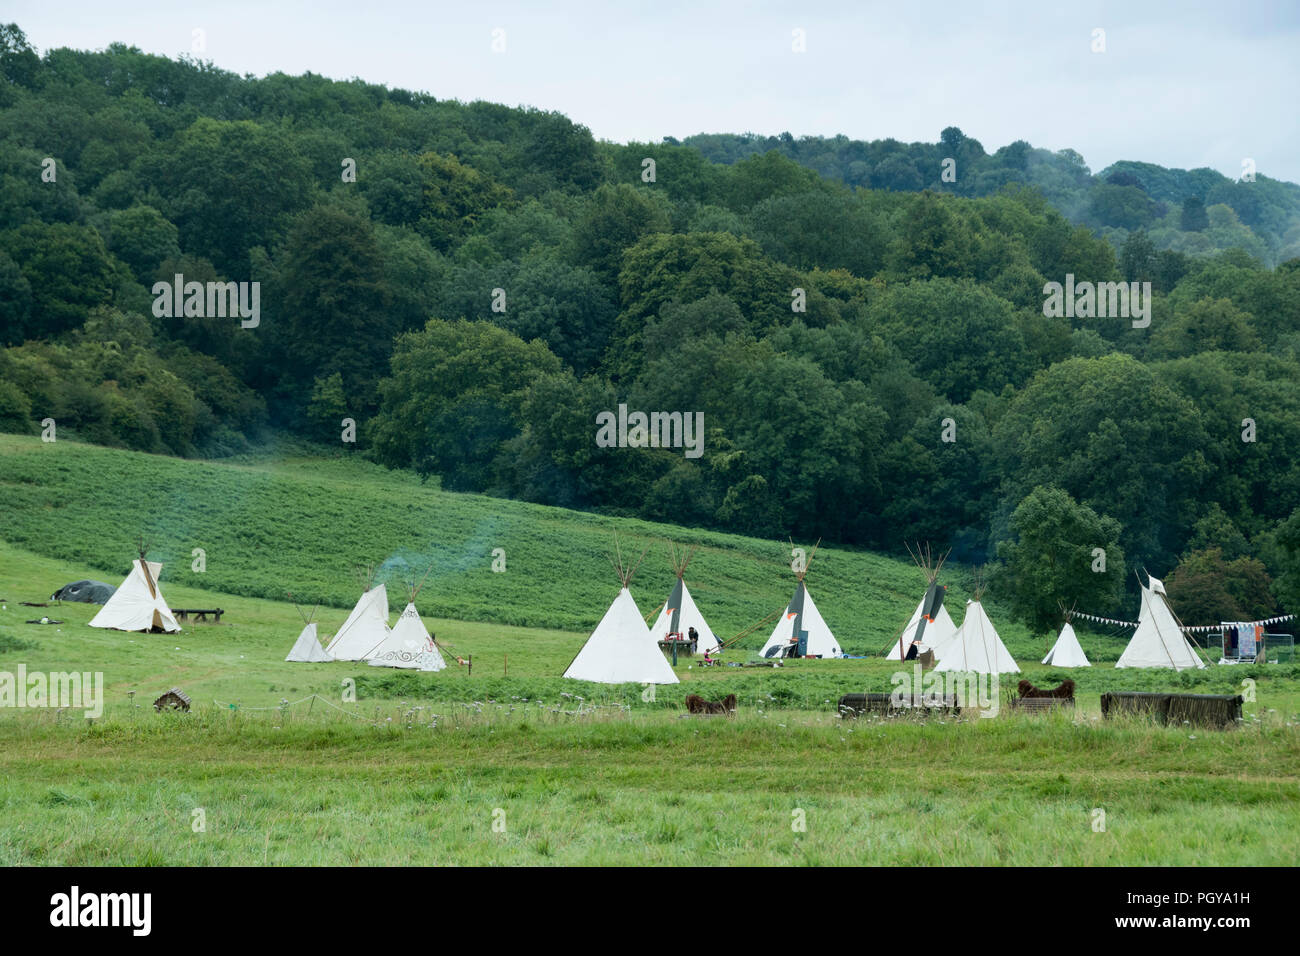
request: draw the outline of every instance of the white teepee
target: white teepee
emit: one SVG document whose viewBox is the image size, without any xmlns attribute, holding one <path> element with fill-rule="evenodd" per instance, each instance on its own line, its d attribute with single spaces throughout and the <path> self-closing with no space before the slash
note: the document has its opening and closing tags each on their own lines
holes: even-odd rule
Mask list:
<svg viewBox="0 0 1300 956">
<path fill-rule="evenodd" d="M 446 665 L 433 640 L 423 623 L 413 602 L 408 603 L 395 625 L 386 635 L 383 641 L 366 655 L 368 665 L 430 671 L 441 671 Z"/>
<path fill-rule="evenodd" d="M 1142 586 L 1142 602 L 1137 630 L 1116 664 L 1118 668 L 1136 667 L 1143 668 L 1172 668 L 1176 670 L 1207 667 L 1205 663 L 1187 640 L 1168 602 L 1164 586 L 1160 580 L 1149 576 L 1149 586 Z"/>
<path fill-rule="evenodd" d="M 979 600 L 981 593 L 977 587 L 975 599 L 967 602 L 966 614 L 961 625 L 951 639 L 946 642 L 936 654 L 939 660 L 934 671 L 948 671 L 986 673 L 1019 673 L 1020 669 L 1006 648 Z"/>
<path fill-rule="evenodd" d="M 366 659 L 366 655 L 386 638 L 389 630 L 387 624 L 389 609 L 385 584 L 381 584 L 365 591 L 345 622 L 338 630 L 326 650 L 335 660 L 358 661 Z"/>
<path fill-rule="evenodd" d="M 955 635 L 957 628 L 946 608 L 940 602 L 938 610 L 926 619 L 924 628 L 919 626 L 928 603 L 942 601 L 942 592 L 947 589 L 937 583 L 937 578 L 946 558 L 946 553 L 935 562 L 929 544 L 922 547 L 919 543 L 915 552 L 908 548 L 915 562 L 925 576 L 928 588 L 896 642 L 884 656 L 888 659 L 899 661 L 904 660 L 912 644 L 919 641 L 921 647 L 931 649 L 938 657 L 939 649 Z M 918 639 L 918 628 L 921 632 Z"/>
<path fill-rule="evenodd" d="M 305 624 L 298 638 L 286 658 L 285 662 L 306 662 L 311 663 L 332 661 L 334 659 L 322 648 L 317 635 L 317 623 L 312 621 Z"/>
<path fill-rule="evenodd" d="M 289 662 L 301 662 L 312 663 L 333 661 L 332 657 L 322 648 L 317 635 L 317 625 L 313 620 L 316 608 L 309 614 L 305 613 L 294 603 L 305 626 L 284 661 Z M 287 595 L 292 601 L 292 594 Z"/>
<path fill-rule="evenodd" d="M 110 599 L 88 624 L 93 627 L 132 631 L 180 632 L 181 628 L 163 598 L 158 581 L 162 563 L 146 561 L 143 547 L 139 558 L 133 562 L 132 570 Z"/>
<path fill-rule="evenodd" d="M 627 569 L 623 564 L 616 539 L 615 543 L 617 558 L 613 559 L 620 578 L 621 589 L 604 616 L 563 674 L 567 678 L 614 684 L 630 682 L 660 684 L 676 684 L 679 680 L 658 645 L 627 587 L 636 568 Z"/>
<path fill-rule="evenodd" d="M 1079 643 L 1071 623 L 1067 621 L 1062 628 L 1056 641 L 1043 660 L 1043 664 L 1063 668 L 1086 667 L 1091 666 L 1084 652 Z"/>
<path fill-rule="evenodd" d="M 651 629 L 655 641 L 667 640 L 669 635 L 677 635 L 683 640 L 688 638 L 690 629 L 694 627 L 698 636 L 696 653 L 717 653 L 722 649 L 720 642 L 703 617 L 695 603 L 684 581 L 684 574 L 694 550 L 681 556 L 674 550 L 670 559 L 677 578 L 668 599 Z"/>
<path fill-rule="evenodd" d="M 806 586 L 805 579 L 809 567 L 818 548 L 814 547 L 813 552 L 801 570 L 797 571 L 797 585 L 793 596 L 778 621 L 771 635 L 760 651 L 763 657 L 778 657 L 790 652 L 792 656 L 815 656 L 824 658 L 843 657 L 843 652 L 829 627 L 818 610 Z"/>
</svg>

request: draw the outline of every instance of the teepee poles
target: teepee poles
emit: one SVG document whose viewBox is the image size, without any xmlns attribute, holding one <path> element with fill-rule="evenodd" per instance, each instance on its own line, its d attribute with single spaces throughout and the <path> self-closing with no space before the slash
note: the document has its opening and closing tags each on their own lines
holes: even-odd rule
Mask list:
<svg viewBox="0 0 1300 956">
<path fill-rule="evenodd" d="M 925 613 L 931 589 L 935 586 L 939 573 L 952 549 L 946 551 L 935 561 L 932 547 L 928 542 L 923 545 L 918 541 L 914 548 L 905 541 L 905 547 L 916 565 L 925 577 L 927 589 L 921 607 L 923 620 L 933 623 L 934 619 Z M 902 637 L 909 625 L 905 625 L 895 636 L 900 654 L 900 661 L 905 661 L 908 648 L 903 647 Z M 923 622 L 919 620 L 911 642 L 916 644 L 924 630 Z"/>
<path fill-rule="evenodd" d="M 822 539 L 819 538 L 813 548 L 812 553 L 808 556 L 801 569 L 795 569 L 796 577 L 798 582 L 802 583 L 806 576 L 819 547 Z M 793 543 L 792 539 L 788 538 L 791 546 L 792 555 L 796 549 Z"/>
<path fill-rule="evenodd" d="M 649 545 L 645 548 L 633 566 L 625 565 L 617 533 L 614 537 L 615 554 L 607 556 L 619 577 L 622 588 L 628 588 L 632 578 L 640 566 L 649 550 Z"/>
<path fill-rule="evenodd" d="M 158 590 L 156 584 L 151 575 L 146 557 L 148 550 L 147 546 L 144 541 L 142 534 L 138 534 L 138 543 L 139 562 L 142 573 L 150 592 L 151 597 L 155 599 L 158 597 Z"/>
<path fill-rule="evenodd" d="M 301 606 L 298 605 L 291 592 L 286 591 L 286 595 L 290 601 L 294 604 L 296 610 L 303 621 L 304 625 L 311 623 L 315 614 L 319 607 L 319 602 L 314 606 L 310 614 L 304 614 Z"/>
</svg>

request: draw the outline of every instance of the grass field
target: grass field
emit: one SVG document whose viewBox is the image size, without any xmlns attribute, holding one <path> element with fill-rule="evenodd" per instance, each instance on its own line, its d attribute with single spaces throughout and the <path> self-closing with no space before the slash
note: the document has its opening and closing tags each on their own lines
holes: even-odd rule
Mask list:
<svg viewBox="0 0 1300 956">
<path fill-rule="evenodd" d="M 681 685 L 659 688 L 651 702 L 638 686 L 602 687 L 559 677 L 617 588 L 602 558 L 612 528 L 644 542 L 665 538 L 702 544 L 690 583 L 721 634 L 738 631 L 786 601 L 792 580 L 781 545 L 453 494 L 350 460 L 214 465 L 0 435 L 0 669 L 103 671 L 108 709 L 93 723 L 73 711 L 0 709 L 0 864 L 585 863 L 833 863 L 1292 864 L 1300 847 L 1300 673 L 1295 665 L 1213 668 L 1195 673 L 1118 671 L 1107 665 L 1070 673 L 1037 665 L 1049 639 L 994 617 L 1029 679 L 1046 684 L 1069 675 L 1079 681 L 1080 709 L 1072 716 L 885 722 L 836 718 L 832 702 L 848 690 L 888 690 L 896 664 L 878 659 L 795 662 L 780 670 L 678 667 Z M 350 565 L 394 557 L 439 561 L 419 603 L 439 641 L 475 663 L 436 674 L 395 673 L 344 662 L 303 666 L 282 662 L 302 623 L 282 591 L 334 604 L 318 612 L 325 633 L 341 623 L 356 592 Z M 914 569 L 886 557 L 828 549 L 819 553 L 808 581 L 824 614 L 849 652 L 877 654 L 913 608 L 921 587 Z M 222 625 L 192 625 L 176 636 L 126 634 L 87 628 L 94 606 L 20 607 L 81 576 L 120 580 L 140 530 L 169 562 L 161 583 L 172 606 L 224 606 Z M 1244 726 L 1225 732 L 1099 720 L 1097 695 L 1108 688 L 1241 692 L 1244 679 L 1255 683 Z M 685 693 L 738 694 L 741 710 L 735 719 L 682 717 Z M 650 558 L 635 594 L 647 614 L 667 590 L 668 573 Z M 172 685 L 187 690 L 196 706 L 187 716 L 155 715 L 148 702 Z M 1083 646 L 1100 665 L 1119 656 L 1123 641 L 1084 633 Z M 208 572 L 190 573 L 190 547 L 208 549 Z M 489 571 L 491 547 L 507 548 L 507 573 Z M 64 625 L 25 624 L 46 613 Z"/>
</svg>

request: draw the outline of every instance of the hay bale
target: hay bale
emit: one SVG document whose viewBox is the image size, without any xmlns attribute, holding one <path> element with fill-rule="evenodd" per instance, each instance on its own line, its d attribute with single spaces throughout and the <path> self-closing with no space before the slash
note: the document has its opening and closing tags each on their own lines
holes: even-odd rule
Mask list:
<svg viewBox="0 0 1300 956">
<path fill-rule="evenodd" d="M 1075 705 L 1074 697 L 1033 696 L 1029 697 L 1011 697 L 1007 701 L 1010 710 L 1016 710 L 1027 713 L 1045 713 L 1052 710 L 1061 709 L 1073 709 Z"/>
<path fill-rule="evenodd" d="M 1104 718 L 1122 714 L 1148 716 L 1160 723 L 1180 725 L 1186 722 L 1194 726 L 1220 729 L 1233 726 L 1242 718 L 1243 697 L 1239 695 L 1184 694 L 1161 692 L 1109 692 L 1101 695 L 1101 707 Z"/>
<path fill-rule="evenodd" d="M 942 703 L 937 706 L 927 706 L 921 701 L 914 701 L 905 697 L 903 706 L 895 706 L 892 693 L 852 693 L 841 696 L 837 704 L 837 712 L 844 717 L 857 717 L 866 712 L 883 716 L 927 716 L 932 713 L 951 714 L 955 715 L 961 712 L 955 695 L 947 695 L 941 698 Z"/>
</svg>

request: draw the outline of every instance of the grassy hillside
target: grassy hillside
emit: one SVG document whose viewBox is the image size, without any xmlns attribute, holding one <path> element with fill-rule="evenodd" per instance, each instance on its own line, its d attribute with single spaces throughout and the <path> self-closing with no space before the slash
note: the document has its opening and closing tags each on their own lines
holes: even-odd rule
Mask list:
<svg viewBox="0 0 1300 956">
<path fill-rule="evenodd" d="M 359 592 L 354 567 L 365 563 L 381 566 L 394 603 L 403 595 L 401 582 L 434 566 L 420 597 L 421 611 L 440 617 L 582 631 L 594 627 L 618 588 L 607 557 L 617 530 L 627 552 L 650 548 L 631 590 L 646 615 L 666 598 L 671 583 L 665 541 L 700 546 L 686 579 L 717 634 L 731 636 L 781 609 L 793 588 L 788 542 L 766 541 L 439 490 L 403 472 L 389 471 L 355 458 L 288 458 L 265 463 L 236 465 L 176 459 L 64 441 L 43 444 L 37 437 L 0 435 L 0 537 L 27 550 L 77 563 L 115 585 L 129 569 L 137 535 L 144 534 L 153 559 L 163 561 L 162 583 L 279 600 L 289 591 L 301 602 L 349 608 Z M 812 595 L 848 653 L 879 654 L 906 622 L 925 584 L 911 563 L 863 552 L 821 548 L 807 577 Z M 1044 642 L 1008 622 L 1006 636 L 1032 656 Z M 959 619 L 966 575 L 954 567 L 949 601 Z M 192 571 L 192 549 L 206 551 L 206 572 Z M 505 549 L 506 572 L 491 571 L 494 548 Z M 758 629 L 746 644 L 759 647 L 772 626 Z M 56 575 L 43 598 L 64 582 Z"/>
</svg>

